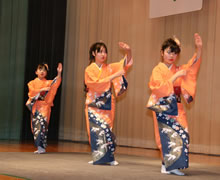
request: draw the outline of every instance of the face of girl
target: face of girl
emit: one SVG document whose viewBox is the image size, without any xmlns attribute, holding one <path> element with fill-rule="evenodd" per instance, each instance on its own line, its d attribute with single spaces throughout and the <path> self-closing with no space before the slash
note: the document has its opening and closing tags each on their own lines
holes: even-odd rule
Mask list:
<svg viewBox="0 0 220 180">
<path fill-rule="evenodd" d="M 96 49 L 96 51 L 93 55 L 95 56 L 95 62 L 99 65 L 103 64 L 106 60 L 107 58 L 107 56 L 106 49 L 102 46 L 100 50 L 100 51 L 99 53 Z"/>
<path fill-rule="evenodd" d="M 169 46 L 168 48 L 167 48 L 163 51 L 161 53 L 163 60 L 164 63 L 168 66 L 169 66 L 175 62 L 177 58 L 178 54 L 174 53 L 176 52 L 171 52 L 171 50 Z"/>
<path fill-rule="evenodd" d="M 45 68 L 41 67 L 40 67 L 35 71 L 37 72 L 35 72 L 38 78 L 41 79 L 42 79 L 46 78 L 47 74 L 47 72 Z"/>
</svg>

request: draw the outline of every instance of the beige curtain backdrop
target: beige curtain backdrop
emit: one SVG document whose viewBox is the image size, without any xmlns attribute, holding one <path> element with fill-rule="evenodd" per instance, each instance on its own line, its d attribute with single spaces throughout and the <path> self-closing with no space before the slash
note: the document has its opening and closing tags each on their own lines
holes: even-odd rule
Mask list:
<svg viewBox="0 0 220 180">
<path fill-rule="evenodd" d="M 186 105 L 191 141 L 190 151 L 198 153 L 216 154 L 220 155 L 220 110 L 219 105 L 220 99 L 220 95 L 219 91 L 220 87 L 219 73 L 220 67 L 220 10 L 220 0 L 204 0 L 202 10 L 198 11 L 165 17 L 149 19 L 149 0 L 68 0 L 67 9 L 66 38 L 64 67 L 62 89 L 62 103 L 59 139 L 63 140 L 82 141 L 88 141 L 87 136 L 84 109 L 85 95 L 84 90 L 84 70 L 89 63 L 88 56 L 89 47 L 93 43 L 100 40 L 106 42 L 108 49 L 108 63 L 119 61 L 123 56 L 123 52 L 119 51 L 118 42 L 123 41 L 127 43 L 131 46 L 133 54 L 134 64 L 128 75 L 129 88 L 125 95 L 124 95 L 117 100 L 114 129 L 117 139 L 117 144 L 127 146 L 149 148 L 156 148 L 154 137 L 153 119 L 151 111 L 147 110 L 145 106 L 148 100 L 150 93 L 148 86 L 148 82 L 153 68 L 160 60 L 160 47 L 165 38 L 175 35 L 181 40 L 182 50 L 178 64 L 186 63 L 189 58 L 193 55 L 194 49 L 193 33 L 198 32 L 202 37 L 204 46 L 203 51 L 203 60 L 198 77 L 197 95 L 194 102 L 190 105 Z"/>
</svg>

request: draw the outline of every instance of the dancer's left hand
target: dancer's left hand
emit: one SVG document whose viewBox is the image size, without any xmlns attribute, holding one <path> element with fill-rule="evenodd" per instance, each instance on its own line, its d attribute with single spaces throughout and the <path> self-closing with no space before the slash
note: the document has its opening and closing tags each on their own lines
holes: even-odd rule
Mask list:
<svg viewBox="0 0 220 180">
<path fill-rule="evenodd" d="M 202 40 L 199 34 L 197 33 L 194 34 L 195 45 L 197 49 L 201 49 L 202 47 Z"/>
<path fill-rule="evenodd" d="M 126 51 L 131 51 L 131 49 L 129 45 L 123 42 L 119 42 L 119 47 Z"/>
<path fill-rule="evenodd" d="M 59 75 L 60 73 L 61 75 L 62 69 L 62 63 L 58 63 L 57 71 Z"/>
</svg>

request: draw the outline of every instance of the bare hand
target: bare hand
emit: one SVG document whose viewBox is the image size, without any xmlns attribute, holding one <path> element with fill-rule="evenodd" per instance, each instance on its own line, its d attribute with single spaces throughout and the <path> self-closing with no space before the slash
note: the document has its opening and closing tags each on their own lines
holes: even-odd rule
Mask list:
<svg viewBox="0 0 220 180">
<path fill-rule="evenodd" d="M 185 76 L 187 74 L 187 70 L 185 69 L 181 69 L 183 70 L 178 70 L 180 71 L 176 72 L 177 77 Z"/>
<path fill-rule="evenodd" d="M 131 51 L 130 46 L 127 44 L 123 42 L 119 42 L 119 47 L 126 51 Z"/>
<path fill-rule="evenodd" d="M 62 72 L 62 63 L 58 63 L 58 65 L 57 70 L 58 74 Z"/>
<path fill-rule="evenodd" d="M 110 80 L 112 80 L 125 74 L 125 70 L 123 69 L 113 74 L 110 78 Z"/>
<path fill-rule="evenodd" d="M 197 49 L 201 49 L 202 47 L 202 40 L 199 34 L 197 33 L 194 34 L 195 45 Z"/>
</svg>

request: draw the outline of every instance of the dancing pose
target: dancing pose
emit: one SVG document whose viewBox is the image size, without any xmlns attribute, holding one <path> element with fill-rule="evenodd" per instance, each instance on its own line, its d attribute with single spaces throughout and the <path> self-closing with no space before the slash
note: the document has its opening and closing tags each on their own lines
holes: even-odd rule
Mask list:
<svg viewBox="0 0 220 180">
<path fill-rule="evenodd" d="M 148 102 L 147 107 L 153 111 L 155 133 L 156 143 L 161 152 L 162 162 L 161 173 L 181 175 L 185 174 L 178 169 L 183 169 L 188 167 L 188 151 L 189 141 L 188 126 L 185 112 L 182 104 L 183 98 L 188 103 L 192 102 L 195 96 L 197 73 L 199 69 L 201 61 L 202 43 L 201 38 L 198 33 L 194 34 L 195 46 L 195 52 L 192 58 L 188 62 L 188 63 L 179 67 L 174 64 L 181 50 L 179 40 L 176 38 L 170 38 L 164 41 L 162 45 L 161 52 L 162 61 L 153 69 L 149 84 L 149 88 L 151 89 L 152 93 Z"/>
<path fill-rule="evenodd" d="M 26 104 L 26 105 L 31 112 L 31 127 L 34 138 L 36 148 L 37 146 L 37 151 L 33 152 L 36 153 L 41 154 L 46 152 L 47 140 L 47 135 L 49 122 L 50 120 L 51 108 L 53 105 L 53 101 L 61 81 L 62 64 L 60 63 L 59 62 L 57 69 L 57 76 L 53 79 L 55 80 L 47 80 L 46 77 L 49 69 L 47 64 L 39 64 L 35 73 L 37 76 L 36 78 L 28 83 L 29 92 L 28 94 L 29 98 Z"/>
<path fill-rule="evenodd" d="M 86 96 L 86 103 L 85 112 L 87 125 L 87 129 L 92 152 L 93 161 L 88 162 L 95 165 L 98 164 L 105 164 L 116 165 L 119 163 L 114 159 L 115 145 L 115 137 L 112 131 L 114 118 L 115 100 L 112 91 L 114 88 L 114 93 L 116 97 L 122 94 L 127 88 L 127 82 L 124 75 L 133 62 L 131 54 L 131 50 L 129 46 L 121 41 L 118 46 L 125 51 L 125 56 L 120 62 L 109 64 L 106 63 L 107 57 L 107 48 L 105 44 L 101 42 L 97 42 L 92 45 L 89 52 L 90 58 L 90 65 L 86 68 L 85 73 L 85 85 L 87 93 Z"/>
</svg>

